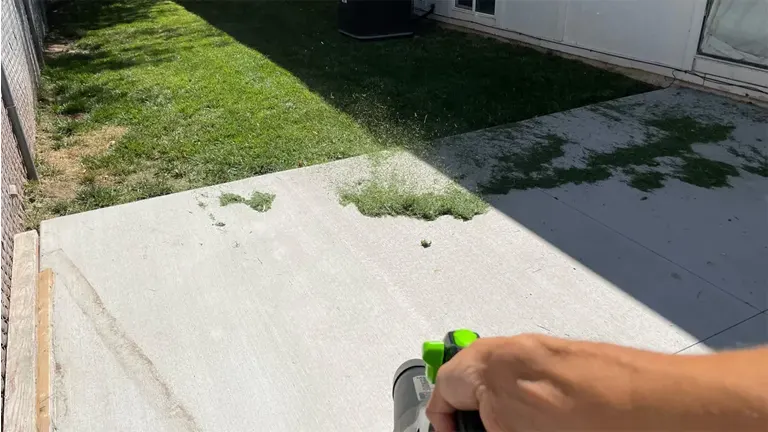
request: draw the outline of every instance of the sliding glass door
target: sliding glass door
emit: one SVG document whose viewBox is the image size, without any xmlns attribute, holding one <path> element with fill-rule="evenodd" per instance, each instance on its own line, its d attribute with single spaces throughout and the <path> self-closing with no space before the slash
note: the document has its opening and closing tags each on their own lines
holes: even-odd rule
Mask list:
<svg viewBox="0 0 768 432">
<path fill-rule="evenodd" d="M 714 57 L 740 62 L 763 68 L 768 68 L 768 0 L 710 0 L 709 10 L 702 34 L 700 46 L 700 53 Z"/>
</svg>

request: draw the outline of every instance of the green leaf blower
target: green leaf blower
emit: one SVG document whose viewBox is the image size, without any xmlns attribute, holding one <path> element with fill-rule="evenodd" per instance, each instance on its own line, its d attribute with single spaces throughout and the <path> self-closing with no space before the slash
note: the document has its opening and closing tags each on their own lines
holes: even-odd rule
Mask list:
<svg viewBox="0 0 768 432">
<path fill-rule="evenodd" d="M 467 347 L 479 337 L 474 331 L 463 329 L 448 332 L 443 341 L 429 341 L 424 343 L 422 349 L 422 358 L 409 360 L 402 364 L 395 373 L 393 383 L 394 415 L 394 432 L 429 432 L 434 431 L 425 415 L 426 405 L 429 399 L 440 367 L 447 362 L 462 349 Z M 456 412 L 455 423 L 458 432 L 485 432 L 478 411 Z"/>
</svg>

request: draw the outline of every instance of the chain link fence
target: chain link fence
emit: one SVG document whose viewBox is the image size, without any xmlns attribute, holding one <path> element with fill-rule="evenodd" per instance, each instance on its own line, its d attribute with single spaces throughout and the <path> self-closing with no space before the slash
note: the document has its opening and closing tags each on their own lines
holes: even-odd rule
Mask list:
<svg viewBox="0 0 768 432">
<path fill-rule="evenodd" d="M 13 250 L 13 236 L 24 229 L 23 187 L 27 179 L 36 176 L 32 162 L 34 156 L 36 133 L 36 105 L 41 69 L 43 65 L 43 42 L 46 30 L 45 11 L 45 0 L 2 0 L 2 148 L 2 190 L 2 313 L 2 391 L 4 395 L 5 368 Z"/>
</svg>

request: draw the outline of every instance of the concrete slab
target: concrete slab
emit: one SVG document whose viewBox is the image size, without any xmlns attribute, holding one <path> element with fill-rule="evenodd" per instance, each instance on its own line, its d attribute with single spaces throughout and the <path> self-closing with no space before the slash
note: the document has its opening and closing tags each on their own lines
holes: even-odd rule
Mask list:
<svg viewBox="0 0 768 432">
<path fill-rule="evenodd" d="M 486 184 L 503 159 L 547 143 L 541 137 L 556 136 L 565 140 L 564 155 L 549 162 L 540 171 L 546 174 L 548 166 L 564 168 L 583 167 L 587 158 L 594 153 L 644 145 L 661 132 L 648 124 L 654 120 L 672 118 L 692 119 L 702 124 L 728 125 L 733 128 L 727 139 L 719 142 L 692 145 L 695 151 L 710 160 L 726 162 L 737 168 L 739 176 L 729 177 L 729 186 L 709 189 L 682 182 L 675 178 L 666 179 L 662 188 L 647 192 L 632 188 L 627 183 L 628 177 L 619 169 L 615 169 L 612 178 L 593 184 L 567 184 L 544 191 L 588 217 L 699 276 L 703 283 L 716 287 L 761 310 L 768 309 L 768 270 L 764 267 L 768 259 L 768 178 L 745 170 L 745 166 L 768 160 L 768 110 L 689 89 L 669 88 L 508 125 L 444 139 L 438 153 L 424 157 L 470 189 Z M 678 158 L 659 158 L 651 171 L 674 173 L 680 168 Z M 590 267 L 601 276 L 611 272 L 609 266 Z M 536 232 L 546 238 L 546 232 Z"/>
<path fill-rule="evenodd" d="M 724 149 L 729 146 L 755 147 L 766 118 L 761 110 L 685 90 L 669 89 L 444 140 L 438 151 L 418 159 L 405 153 L 383 158 L 360 158 L 284 172 L 51 220 L 42 224 L 41 265 L 55 270 L 53 352 L 55 360 L 54 421 L 59 431 L 102 430 L 387 430 L 391 428 L 391 375 L 401 362 L 417 355 L 422 342 L 457 327 L 472 327 L 484 335 L 543 332 L 561 336 L 607 341 L 668 352 L 729 347 L 768 342 L 755 315 L 765 310 L 768 212 L 766 178 L 744 172 L 730 180 L 730 188 L 704 189 L 672 179 L 651 194 L 629 188 L 621 172 L 598 184 L 518 191 L 488 197 L 492 209 L 466 223 L 446 217 L 429 222 L 403 218 L 369 218 L 339 203 L 339 189 L 382 176 L 428 191 L 457 181 L 471 189 L 487 181 L 501 157 L 538 144 L 543 133 L 567 138 L 563 156 L 550 163 L 561 168 L 580 166 L 588 154 L 636 144 L 657 133 L 643 122 L 655 112 L 674 112 L 702 119 L 725 118 L 735 127 L 728 141 L 696 149 L 714 159 L 737 157 Z M 271 210 L 261 214 L 242 204 L 220 207 L 218 198 L 224 191 L 248 196 L 254 190 L 277 194 Z M 658 169 L 675 170 L 674 161 L 663 161 Z M 422 248 L 421 239 L 431 240 L 432 247 Z"/>
<path fill-rule="evenodd" d="M 543 332 L 675 352 L 754 314 L 753 308 L 708 285 L 689 272 L 537 190 L 514 193 L 493 201 L 495 209 L 466 223 L 445 217 L 431 223 L 403 218 L 371 219 L 338 204 L 336 176 L 367 170 L 367 160 L 357 158 L 45 221 L 42 226 L 42 265 L 57 272 L 54 300 L 55 420 L 58 430 L 385 430 L 391 427 L 390 376 L 402 360 L 418 355 L 421 341 L 440 336 L 448 329 L 467 325 L 486 335 Z M 277 194 L 272 210 L 260 214 L 243 205 L 219 207 L 218 196 L 225 191 L 246 195 L 254 189 Z M 625 283 L 646 291 L 628 293 L 587 267 L 592 261 L 607 261 Z M 578 256 L 569 256 L 536 233 L 548 229 L 554 242 L 586 246 Z M 428 250 L 419 245 L 422 238 L 433 241 Z"/>
<path fill-rule="evenodd" d="M 762 310 L 768 308 L 768 272 L 765 268 L 768 254 L 768 183 L 762 177 L 746 176 L 731 180 L 733 188 L 705 189 L 670 179 L 665 187 L 653 193 L 644 193 L 630 187 L 619 179 L 612 179 L 595 185 L 567 186 L 546 192 L 552 196 L 610 228 L 699 276 L 704 283 L 717 287 Z"/>
</svg>

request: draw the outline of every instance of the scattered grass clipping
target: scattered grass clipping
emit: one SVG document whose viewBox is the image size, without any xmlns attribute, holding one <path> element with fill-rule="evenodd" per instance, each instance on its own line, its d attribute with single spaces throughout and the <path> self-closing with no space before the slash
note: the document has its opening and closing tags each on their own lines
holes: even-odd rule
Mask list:
<svg viewBox="0 0 768 432">
<path fill-rule="evenodd" d="M 646 125 L 660 132 L 644 143 L 620 148 L 604 153 L 593 153 L 586 157 L 584 167 L 561 168 L 552 166 L 552 160 L 565 155 L 564 146 L 569 143 L 566 138 L 555 135 L 540 136 L 540 143 L 522 152 L 508 154 L 500 157 L 489 182 L 480 185 L 480 191 L 485 194 L 505 194 L 514 189 L 552 188 L 567 184 L 595 183 L 610 178 L 615 170 L 620 169 L 629 175 L 628 185 L 646 192 L 661 188 L 667 178 L 676 178 L 687 183 L 706 188 L 729 187 L 729 177 L 739 176 L 739 172 L 734 166 L 723 162 L 710 160 L 693 151 L 693 145 L 719 143 L 729 138 L 735 126 L 728 124 L 704 123 L 687 116 L 666 116 L 646 121 Z M 672 174 L 653 170 L 662 164 L 656 158 L 675 157 L 682 159 L 682 164 Z M 761 172 L 763 166 L 754 151 L 744 169 L 753 172 Z M 637 171 L 635 167 L 647 167 L 652 171 Z M 732 154 L 743 157 L 737 150 L 731 150 Z"/>
<path fill-rule="evenodd" d="M 768 177 L 768 155 L 764 154 L 755 145 L 747 146 L 747 151 L 741 151 L 731 145 L 728 149 L 728 152 L 737 157 L 743 159 L 746 163 L 742 164 L 742 169 L 753 174 L 759 175 L 764 177 Z"/>
<path fill-rule="evenodd" d="M 628 184 L 632 187 L 645 192 L 649 192 L 655 189 L 663 188 L 665 176 L 663 173 L 652 171 L 648 172 L 633 172 L 630 177 Z"/>
<path fill-rule="evenodd" d="M 231 204 L 240 203 L 245 204 L 259 212 L 265 212 L 271 209 L 272 204 L 275 198 L 274 194 L 265 193 L 257 191 L 254 191 L 249 199 L 233 193 L 223 193 L 220 197 L 220 206 L 226 206 Z"/>
<path fill-rule="evenodd" d="M 342 192 L 340 198 L 343 205 L 354 204 L 362 214 L 372 217 L 393 216 L 404 216 L 431 221 L 443 215 L 448 215 L 464 221 L 471 220 L 474 216 L 485 213 L 489 205 L 479 197 L 457 186 L 449 186 L 444 190 L 440 191 L 415 193 L 406 190 L 401 186 L 371 182 L 366 184 L 357 190 Z"/>
</svg>

